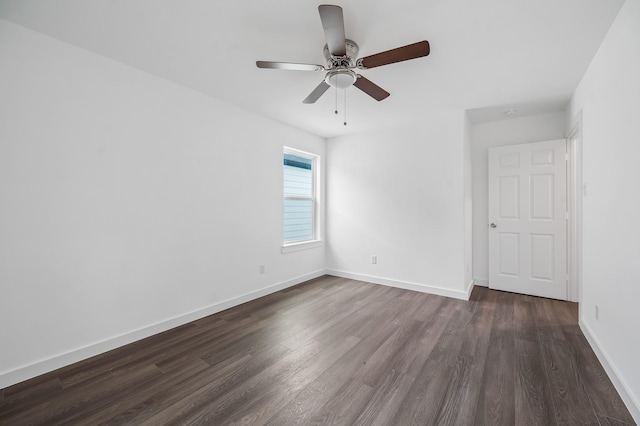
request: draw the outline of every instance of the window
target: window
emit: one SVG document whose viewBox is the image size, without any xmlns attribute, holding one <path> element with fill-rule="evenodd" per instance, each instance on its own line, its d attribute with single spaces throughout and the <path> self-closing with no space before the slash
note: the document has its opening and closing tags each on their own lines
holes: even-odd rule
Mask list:
<svg viewBox="0 0 640 426">
<path fill-rule="evenodd" d="M 285 245 L 316 240 L 317 227 L 316 222 L 316 188 L 317 156 L 285 148 L 283 157 L 284 211 L 284 225 L 283 240 Z"/>
</svg>

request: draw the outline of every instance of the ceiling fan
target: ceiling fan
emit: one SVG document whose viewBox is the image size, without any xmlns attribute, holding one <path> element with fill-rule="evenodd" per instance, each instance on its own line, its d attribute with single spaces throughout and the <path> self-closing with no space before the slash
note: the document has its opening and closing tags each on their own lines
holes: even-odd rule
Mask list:
<svg viewBox="0 0 640 426">
<path fill-rule="evenodd" d="M 304 99 L 303 103 L 309 104 L 314 103 L 331 87 L 343 89 L 353 85 L 379 102 L 391 94 L 353 70 L 363 70 L 426 56 L 430 54 L 430 46 L 426 40 L 361 58 L 356 60 L 359 49 L 358 45 L 353 41 L 345 38 L 343 11 L 340 6 L 332 5 L 320 5 L 318 8 L 327 43 L 324 48 L 324 55 L 327 61 L 327 67 L 320 65 L 285 62 L 256 61 L 257 68 L 308 71 L 326 71 L 325 79 Z"/>
</svg>

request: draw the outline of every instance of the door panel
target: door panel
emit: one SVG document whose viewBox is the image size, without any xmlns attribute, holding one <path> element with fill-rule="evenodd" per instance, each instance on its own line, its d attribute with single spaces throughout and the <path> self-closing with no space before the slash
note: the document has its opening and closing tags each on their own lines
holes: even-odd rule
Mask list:
<svg viewBox="0 0 640 426">
<path fill-rule="evenodd" d="M 530 203 L 530 207 L 531 211 L 530 216 L 532 220 L 553 220 L 554 208 L 554 176 L 551 174 L 545 174 L 543 175 L 535 175 L 530 177 L 531 186 L 530 193 L 531 198 Z"/>
<path fill-rule="evenodd" d="M 566 171 L 566 143 L 563 139 L 493 148 L 489 150 L 489 217 L 493 227 L 489 227 L 490 273 L 489 288 L 567 300 L 567 266 Z"/>
<path fill-rule="evenodd" d="M 516 233 L 499 233 L 499 252 L 500 256 L 499 267 L 499 274 L 505 276 L 519 277 L 520 275 L 519 271 L 520 259 L 519 249 L 520 245 L 520 235 Z"/>
<path fill-rule="evenodd" d="M 555 260 L 554 245 L 554 235 L 532 234 L 530 235 L 531 249 L 531 278 L 541 280 L 554 281 Z"/>
<path fill-rule="evenodd" d="M 511 153 L 505 153 L 500 155 L 499 160 L 499 164 L 501 169 L 519 168 L 519 161 L 520 157 L 518 152 L 513 152 Z"/>
<path fill-rule="evenodd" d="M 499 176 L 499 203 L 500 201 L 499 210 L 499 219 L 515 219 L 519 218 L 519 176 Z"/>
</svg>

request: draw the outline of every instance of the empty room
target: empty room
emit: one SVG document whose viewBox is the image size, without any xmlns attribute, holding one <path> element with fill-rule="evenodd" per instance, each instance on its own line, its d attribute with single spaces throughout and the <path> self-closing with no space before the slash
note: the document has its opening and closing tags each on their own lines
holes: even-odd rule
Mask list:
<svg viewBox="0 0 640 426">
<path fill-rule="evenodd" d="M 640 115 L 640 0 L 358 0 L 328 4 L 300 1 L 0 0 L 0 425 L 193 425 L 198 424 L 313 425 L 632 425 L 640 423 L 640 224 L 640 139 L 634 130 Z"/>
</svg>

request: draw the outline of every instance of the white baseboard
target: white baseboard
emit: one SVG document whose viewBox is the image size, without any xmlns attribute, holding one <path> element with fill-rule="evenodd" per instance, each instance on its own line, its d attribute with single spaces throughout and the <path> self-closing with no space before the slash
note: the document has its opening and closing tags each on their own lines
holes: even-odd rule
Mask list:
<svg viewBox="0 0 640 426">
<path fill-rule="evenodd" d="M 593 350 L 619 394 L 636 423 L 640 425 L 640 402 L 633 393 L 621 374 L 618 371 L 588 325 L 580 319 L 579 324 L 582 331 Z"/>
<path fill-rule="evenodd" d="M 466 299 L 464 300 L 469 300 L 472 292 L 474 288 L 475 284 L 473 279 L 467 284 L 466 289 Z"/>
<path fill-rule="evenodd" d="M 74 363 L 142 339 L 213 314 L 301 283 L 325 275 L 327 271 L 323 269 L 300 276 L 251 292 L 190 312 L 161 321 L 135 330 L 57 355 L 42 360 L 10 371 L 0 373 L 0 390 L 7 387 Z"/>
<path fill-rule="evenodd" d="M 327 269 L 326 274 L 343 278 L 352 279 L 371 283 L 385 285 L 410 290 L 443 296 L 464 300 L 469 300 L 470 293 L 473 287 L 471 284 L 467 291 L 449 289 L 437 286 L 408 282 L 385 278 L 331 269 Z"/>
</svg>

